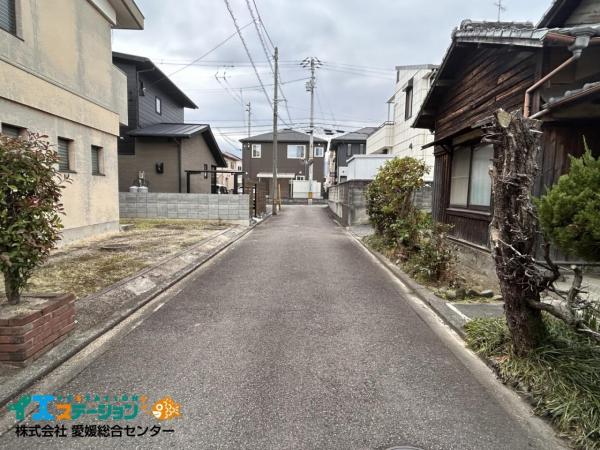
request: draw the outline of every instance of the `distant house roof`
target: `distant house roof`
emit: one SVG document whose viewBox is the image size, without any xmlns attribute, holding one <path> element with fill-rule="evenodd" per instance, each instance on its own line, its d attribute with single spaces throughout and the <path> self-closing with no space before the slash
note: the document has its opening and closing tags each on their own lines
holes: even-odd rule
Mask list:
<svg viewBox="0 0 600 450">
<path fill-rule="evenodd" d="M 227 158 L 232 159 L 237 161 L 241 161 L 242 160 L 240 157 L 229 152 L 223 152 L 224 157 Z"/>
<path fill-rule="evenodd" d="M 431 70 L 436 69 L 439 67 L 437 65 L 429 64 L 421 64 L 419 65 L 403 65 L 397 66 L 396 65 L 395 70 Z"/>
<path fill-rule="evenodd" d="M 120 62 L 130 64 L 134 64 L 138 70 L 144 70 L 147 77 L 154 83 L 158 85 L 169 95 L 176 101 L 184 107 L 192 109 L 198 109 L 197 105 L 164 74 L 150 59 L 145 57 L 122 53 L 117 52 L 113 52 L 113 63 L 117 63 Z"/>
<path fill-rule="evenodd" d="M 379 129 L 376 127 L 365 127 L 360 129 L 343 135 L 335 138 L 331 140 L 331 144 L 340 142 L 359 141 L 366 141 L 369 136 Z"/>
<path fill-rule="evenodd" d="M 161 123 L 130 131 L 129 136 L 142 137 L 180 138 L 190 138 L 198 133 L 202 134 L 219 167 L 225 167 L 227 164 L 209 125 L 205 124 L 181 124 Z"/>
<path fill-rule="evenodd" d="M 310 135 L 293 130 L 287 129 L 282 130 L 278 130 L 278 142 L 304 142 L 308 143 L 310 139 Z M 273 142 L 273 133 L 271 132 L 245 138 L 240 140 L 241 143 L 248 142 Z M 323 143 L 327 143 L 327 141 L 318 137 L 314 137 L 314 142 Z"/>
</svg>

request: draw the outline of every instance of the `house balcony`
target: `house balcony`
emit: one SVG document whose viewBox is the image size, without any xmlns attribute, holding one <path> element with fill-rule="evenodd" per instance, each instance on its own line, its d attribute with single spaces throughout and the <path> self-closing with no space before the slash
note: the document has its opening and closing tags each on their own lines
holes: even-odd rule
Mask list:
<svg viewBox="0 0 600 450">
<path fill-rule="evenodd" d="M 393 147 L 394 129 L 394 122 L 384 122 L 377 131 L 368 137 L 366 147 L 366 154 L 387 154 L 391 153 Z"/>
</svg>

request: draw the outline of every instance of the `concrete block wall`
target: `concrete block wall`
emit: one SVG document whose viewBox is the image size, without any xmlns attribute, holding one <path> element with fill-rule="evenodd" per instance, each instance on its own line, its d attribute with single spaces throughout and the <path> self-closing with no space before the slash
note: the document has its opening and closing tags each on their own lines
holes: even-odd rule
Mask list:
<svg viewBox="0 0 600 450">
<path fill-rule="evenodd" d="M 423 187 L 416 192 L 414 202 L 417 208 L 428 212 L 432 212 L 433 187 L 433 182 L 426 182 Z"/>
<path fill-rule="evenodd" d="M 330 187 L 328 191 L 328 204 L 330 209 L 340 220 L 343 226 L 365 225 L 369 223 L 369 218 L 367 213 L 366 190 L 372 180 L 350 180 Z M 417 208 L 431 212 L 432 194 L 432 183 L 426 182 L 422 189 L 416 192 L 414 201 Z"/>
<path fill-rule="evenodd" d="M 233 223 L 248 224 L 250 217 L 250 198 L 248 194 L 232 195 L 205 194 L 139 193 L 119 193 L 120 218 L 148 218 L 213 220 Z"/>
<path fill-rule="evenodd" d="M 365 191 L 371 180 L 350 180 L 330 187 L 328 193 L 328 204 L 330 209 L 339 219 L 343 226 L 350 226 L 368 224 L 369 220 L 366 210 L 366 206 Z"/>
</svg>

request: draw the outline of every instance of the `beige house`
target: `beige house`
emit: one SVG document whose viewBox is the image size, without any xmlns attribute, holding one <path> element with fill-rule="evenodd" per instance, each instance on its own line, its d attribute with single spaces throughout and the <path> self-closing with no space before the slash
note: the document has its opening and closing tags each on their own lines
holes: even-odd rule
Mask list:
<svg viewBox="0 0 600 450">
<path fill-rule="evenodd" d="M 61 170 L 69 173 L 72 181 L 63 192 L 66 215 L 63 219 L 63 243 L 98 234 L 119 230 L 117 146 L 120 124 L 127 124 L 127 105 L 126 76 L 112 64 L 111 29 L 143 29 L 144 17 L 133 0 L 0 0 L 0 122 L 3 133 L 16 135 L 28 131 L 44 133 L 59 152 Z"/>
<path fill-rule="evenodd" d="M 230 193 L 234 190 L 234 180 L 236 176 L 238 179 L 238 187 L 242 187 L 242 176 L 231 173 L 229 173 L 234 171 L 241 172 L 242 170 L 242 159 L 235 155 L 227 152 L 223 152 L 223 156 L 227 164 L 227 167 L 216 169 L 219 171 L 225 171 L 226 173 L 217 174 L 217 184 L 221 186 L 225 186 Z"/>
<path fill-rule="evenodd" d="M 418 129 L 412 127 L 417 114 L 421 107 L 431 85 L 431 80 L 435 76 L 438 66 L 432 65 L 409 65 L 396 67 L 396 81 L 393 95 L 388 101 L 388 120 L 380 126 L 378 130 L 370 135 L 367 140 L 366 154 L 390 154 L 396 157 L 412 157 L 426 162 L 431 171 L 423 178 L 430 183 L 433 179 L 433 170 L 434 158 L 432 148 L 422 148 L 433 141 L 433 134 L 426 130 Z"/>
</svg>

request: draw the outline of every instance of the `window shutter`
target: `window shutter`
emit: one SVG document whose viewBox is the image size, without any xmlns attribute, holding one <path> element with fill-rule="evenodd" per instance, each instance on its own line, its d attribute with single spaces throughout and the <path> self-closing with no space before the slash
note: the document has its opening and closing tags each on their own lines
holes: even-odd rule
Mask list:
<svg viewBox="0 0 600 450">
<path fill-rule="evenodd" d="M 15 0 L 0 0 L 0 28 L 1 28 L 9 32 L 9 33 L 16 34 L 16 15 Z"/>
<path fill-rule="evenodd" d="M 100 148 L 96 146 L 92 146 L 91 149 L 91 162 L 92 174 L 95 175 L 99 175 L 100 173 L 100 168 L 99 159 Z"/>
<path fill-rule="evenodd" d="M 69 141 L 59 138 L 57 148 L 58 146 L 59 166 L 59 171 L 70 171 L 69 152 Z"/>
</svg>

